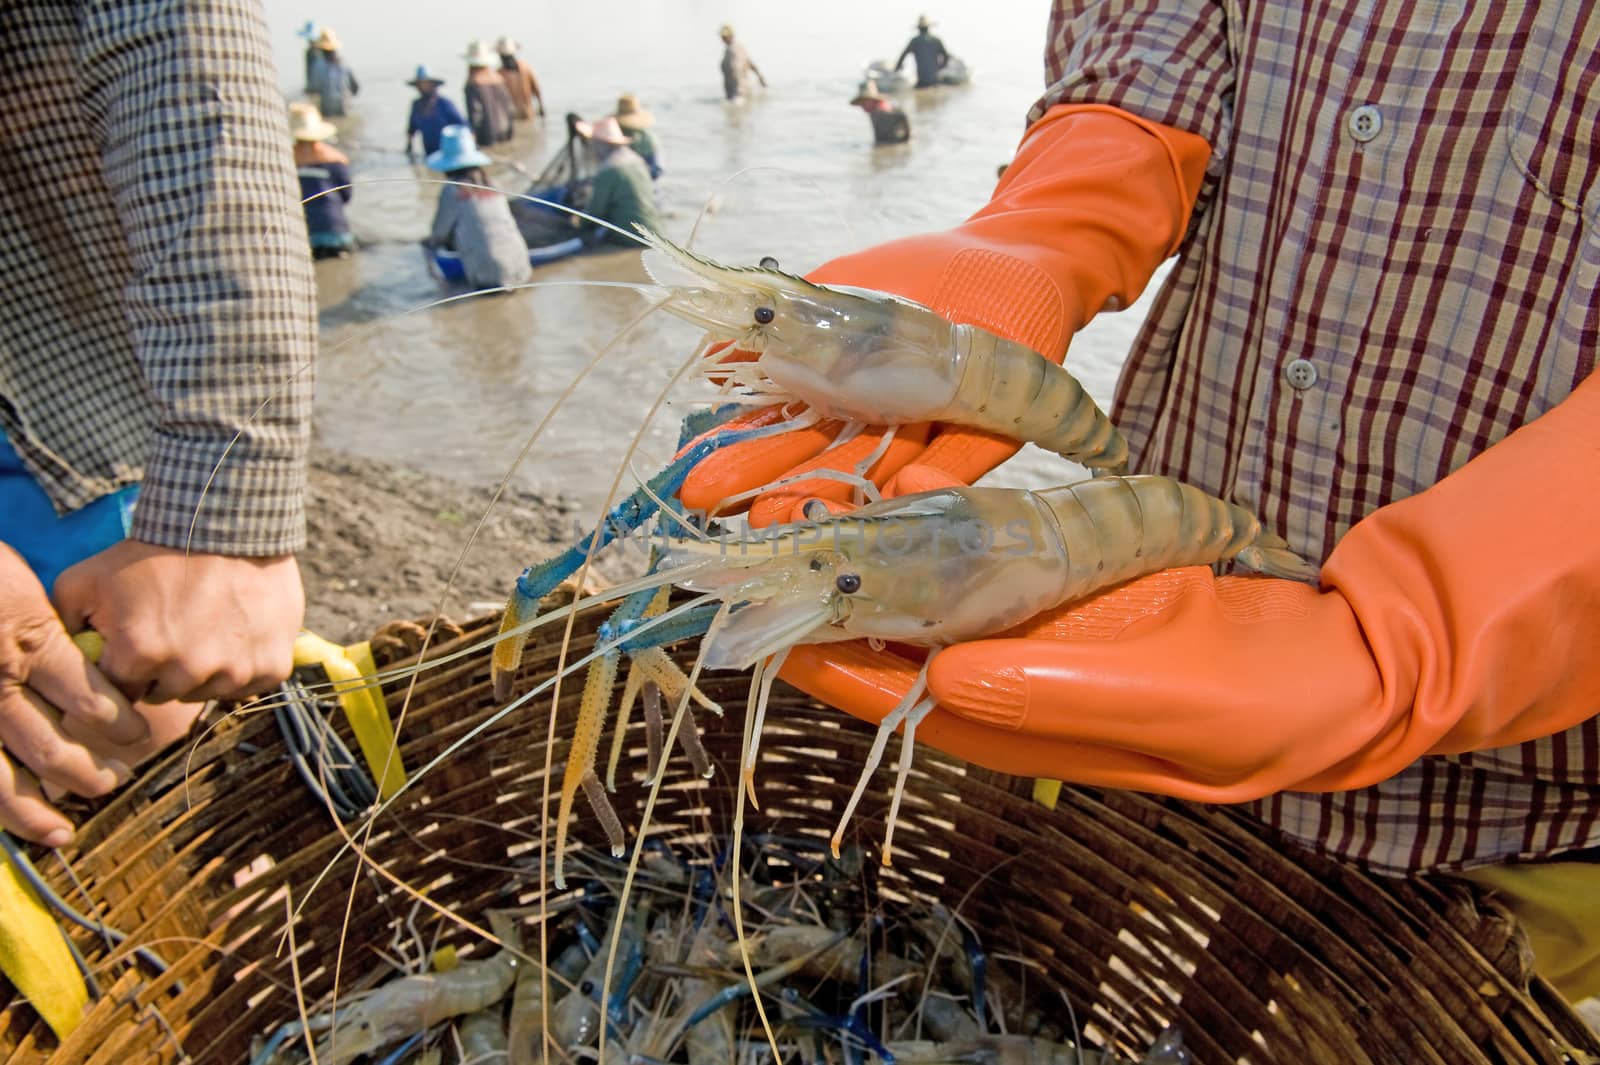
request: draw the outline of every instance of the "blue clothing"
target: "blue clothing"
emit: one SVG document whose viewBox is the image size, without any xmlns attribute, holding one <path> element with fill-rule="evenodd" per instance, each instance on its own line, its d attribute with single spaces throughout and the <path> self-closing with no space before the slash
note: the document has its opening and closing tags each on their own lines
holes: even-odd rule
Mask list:
<svg viewBox="0 0 1600 1065">
<path fill-rule="evenodd" d="M 324 118 L 345 117 L 348 99 L 359 92 L 358 84 L 353 74 L 336 54 L 325 52 L 326 60 L 321 82 L 317 87 L 320 97 L 320 112 Z"/>
<path fill-rule="evenodd" d="M 412 135 L 421 134 L 424 154 L 430 154 L 439 150 L 442 130 L 449 125 L 466 125 L 466 120 L 456 106 L 442 94 L 436 93 L 430 97 L 419 97 L 412 102 L 407 132 L 408 143 Z"/>
<path fill-rule="evenodd" d="M 305 90 L 307 94 L 320 97 L 326 74 L 327 64 L 326 53 L 313 44 L 308 46 L 305 55 Z"/>
<path fill-rule="evenodd" d="M 127 537 L 138 490 L 138 485 L 126 486 L 66 515 L 57 515 L 50 500 L 17 455 L 4 434 L 0 432 L 0 540 L 18 552 L 37 575 L 48 593 L 63 570 Z"/>
<path fill-rule="evenodd" d="M 297 169 L 307 228 L 315 247 L 320 237 L 326 235 L 347 235 L 351 231 L 343 206 L 351 197 L 352 190 L 348 186 L 351 179 L 347 163 L 330 159 L 300 164 Z M 349 244 L 345 239 L 337 244 Z M 327 192 L 337 187 L 338 192 Z"/>
</svg>

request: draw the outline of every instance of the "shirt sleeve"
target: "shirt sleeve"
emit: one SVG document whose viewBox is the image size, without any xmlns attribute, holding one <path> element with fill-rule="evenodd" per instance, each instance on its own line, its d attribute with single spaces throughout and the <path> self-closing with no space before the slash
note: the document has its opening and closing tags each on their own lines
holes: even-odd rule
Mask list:
<svg viewBox="0 0 1600 1065">
<path fill-rule="evenodd" d="M 439 106 L 441 116 L 445 119 L 444 125 L 467 125 L 461 113 L 453 103 L 447 99 L 440 97 Z"/>
<path fill-rule="evenodd" d="M 105 1 L 83 4 L 83 97 L 102 139 L 102 164 L 135 269 L 122 297 L 138 359 L 158 415 L 130 535 L 143 541 L 208 553 L 267 557 L 294 551 L 304 544 L 305 461 L 309 439 L 316 319 L 314 282 L 285 119 L 264 23 L 254 0 L 190 0 L 168 3 Z"/>
<path fill-rule="evenodd" d="M 1221 170 L 1231 126 L 1231 101 L 1234 86 L 1224 0 L 1055 0 L 1050 17 L 1045 62 L 1048 90 L 1028 114 L 1030 125 L 1056 104 L 1098 103 L 1113 106 L 1155 122 L 1202 136 L 1212 148 L 1209 166 L 1213 174 Z"/>
</svg>

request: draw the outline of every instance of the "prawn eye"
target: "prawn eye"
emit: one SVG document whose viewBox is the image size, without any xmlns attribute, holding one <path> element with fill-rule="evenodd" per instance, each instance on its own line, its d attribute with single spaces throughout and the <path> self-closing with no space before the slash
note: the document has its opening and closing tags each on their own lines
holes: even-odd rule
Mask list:
<svg viewBox="0 0 1600 1065">
<path fill-rule="evenodd" d="M 773 308 L 764 306 L 757 306 L 754 311 L 754 317 L 756 322 L 763 325 L 771 323 L 775 317 L 775 312 Z"/>
<path fill-rule="evenodd" d="M 845 594 L 853 594 L 861 588 L 861 577 L 854 573 L 845 573 L 837 576 L 835 584 L 839 591 Z"/>
</svg>

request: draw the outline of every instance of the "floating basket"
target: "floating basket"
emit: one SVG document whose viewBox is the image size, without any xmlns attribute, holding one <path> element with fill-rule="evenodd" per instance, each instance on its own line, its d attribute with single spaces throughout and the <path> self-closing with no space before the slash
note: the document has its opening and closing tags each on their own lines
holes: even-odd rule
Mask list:
<svg viewBox="0 0 1600 1065">
<path fill-rule="evenodd" d="M 1397 1063 L 1600 1062 L 1600 1044 L 1546 984 L 1532 977 L 1513 921 L 1457 881 L 1406 883 L 1372 878 L 1292 850 L 1230 811 L 1135 795 L 1065 788 L 1054 812 L 1029 800 L 1030 782 L 975 770 L 926 748 L 919 750 L 897 832 L 895 868 L 882 874 L 879 889 L 960 909 L 979 931 L 988 950 L 1030 957 L 1041 1003 L 1065 1016 L 1063 995 L 1087 1030 L 1132 1058 L 1167 1024 L 1179 1025 L 1198 1062 Z M 310 883 L 344 841 L 287 763 L 270 714 L 241 716 L 150 770 L 91 818 L 65 853 L 105 922 L 165 956 L 171 971 L 158 977 L 88 933 L 72 933 L 106 992 L 61 1047 L 23 1001 L 5 1002 L 0 1062 L 244 1062 L 254 1037 L 297 1015 L 294 965 L 310 1008 L 331 989 L 338 931 L 349 914 L 341 988 L 373 971 L 412 907 L 375 873 L 361 872 L 347 854 L 315 892 Z M 507 903 L 504 867 L 538 838 L 547 716 L 542 706 L 512 713 L 401 799 L 371 837 L 370 856 L 436 902 L 470 918 Z M 871 742 L 872 730 L 780 687 L 773 695 L 758 778 L 761 810 L 748 825 L 827 838 Z M 719 721 L 700 715 L 718 775 L 701 781 L 675 756 L 654 816 L 655 830 L 678 845 L 725 835 L 731 828 L 741 713 Z M 486 654 L 480 653 L 420 676 L 404 724 L 404 761 L 414 770 L 494 712 Z M 855 819 L 862 847 L 876 855 L 890 774 L 883 769 Z M 628 755 L 634 772 L 615 798 L 626 823 L 636 829 L 646 792 L 636 781 L 643 755 Z M 555 669 L 554 641 L 529 646 L 522 689 Z M 742 708 L 744 676 L 712 675 L 703 686 L 714 699 Z M 592 648 L 598 611 L 580 617 L 572 654 Z M 485 621 L 431 654 L 441 654 L 494 631 Z M 40 866 L 64 896 L 76 891 L 53 859 Z M 290 906 L 304 906 L 293 926 L 295 953 L 279 949 Z M 572 830 L 593 844 L 598 834 L 585 809 Z M 582 683 L 563 684 L 563 711 L 573 713 Z M 472 937 L 446 931 L 463 948 Z"/>
</svg>

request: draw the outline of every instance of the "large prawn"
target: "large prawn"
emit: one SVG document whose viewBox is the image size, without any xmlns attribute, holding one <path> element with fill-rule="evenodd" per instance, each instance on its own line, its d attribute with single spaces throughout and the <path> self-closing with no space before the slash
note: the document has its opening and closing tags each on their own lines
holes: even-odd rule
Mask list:
<svg viewBox="0 0 1600 1065">
<path fill-rule="evenodd" d="M 983 429 L 1046 448 L 1096 470 L 1117 471 L 1126 464 L 1128 450 L 1124 439 L 1074 376 L 1039 352 L 973 325 L 952 322 L 923 305 L 879 291 L 818 285 L 771 267 L 727 267 L 641 229 L 647 245 L 642 264 L 653 279 L 667 287 L 660 309 L 705 328 L 713 340 L 727 340 L 759 356 L 753 363 L 727 363 L 716 350 L 706 356 L 705 372 L 729 387 L 775 402 L 803 401 L 814 415 L 861 425 L 896 425 L 936 421 Z"/>
<path fill-rule="evenodd" d="M 1109 476 L 1042 491 L 996 488 L 954 488 L 887 499 L 825 522 L 780 526 L 749 542 L 687 543 L 668 551 L 661 568 L 686 589 L 716 594 L 735 608 L 703 653 L 706 668 L 755 668 L 757 673 L 775 671 L 792 645 L 864 639 L 937 647 L 1001 632 L 1041 612 L 1160 569 L 1233 560 L 1270 575 L 1309 581 L 1318 571 L 1290 552 L 1285 542 L 1264 530 L 1251 512 L 1167 477 Z M 891 834 L 918 724 L 935 705 L 926 693 L 926 666 L 910 693 L 883 721 L 857 788 L 833 837 L 834 850 L 892 731 L 904 724 L 904 746 L 889 820 Z M 747 791 L 752 787 L 764 705 L 759 705 L 741 770 Z M 708 571 L 703 563 L 716 552 L 721 564 Z"/>
</svg>

